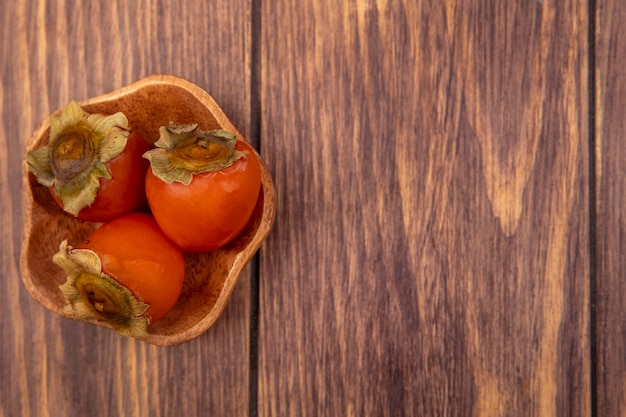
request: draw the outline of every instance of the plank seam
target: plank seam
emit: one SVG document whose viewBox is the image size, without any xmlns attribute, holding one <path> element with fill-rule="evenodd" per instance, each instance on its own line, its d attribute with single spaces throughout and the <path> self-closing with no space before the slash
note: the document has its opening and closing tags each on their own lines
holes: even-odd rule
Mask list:
<svg viewBox="0 0 626 417">
<path fill-rule="evenodd" d="M 596 0 L 588 0 L 588 7 L 588 93 L 589 117 L 588 121 L 589 165 L 589 246 L 590 255 L 589 276 L 589 302 L 590 308 L 589 312 L 590 356 L 590 381 L 591 389 L 590 398 L 591 416 L 600 415 L 599 410 L 597 383 L 599 366 L 598 362 L 597 329 L 597 317 L 596 304 L 598 292 L 597 287 L 597 209 L 596 205 L 597 195 L 596 182 L 597 178 L 596 165 L 597 150 L 596 129 L 596 91 L 596 30 L 597 8 Z"/>
<path fill-rule="evenodd" d="M 251 26 L 250 77 L 250 134 L 260 154 L 262 145 L 261 136 L 260 70 L 261 24 L 261 7 L 260 0 L 251 0 L 250 11 Z M 250 296 L 251 302 L 250 315 L 250 334 L 249 383 L 249 417 L 258 417 L 258 354 L 260 291 L 260 262 L 258 251 L 251 261 L 251 281 Z"/>
</svg>

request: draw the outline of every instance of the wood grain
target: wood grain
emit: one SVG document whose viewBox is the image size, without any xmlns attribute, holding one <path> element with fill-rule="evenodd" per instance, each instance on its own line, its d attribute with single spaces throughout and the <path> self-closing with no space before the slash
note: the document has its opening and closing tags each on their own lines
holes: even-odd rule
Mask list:
<svg viewBox="0 0 626 417">
<path fill-rule="evenodd" d="M 112 91 L 150 74 L 171 73 L 188 79 L 210 92 L 238 129 L 246 136 L 250 133 L 250 1 L 148 1 L 142 2 L 104 1 L 82 2 L 59 0 L 53 1 L 3 2 L 0 18 L 2 25 L 0 52 L 2 56 L 0 94 L 0 208 L 1 276 L 4 284 L 0 297 L 0 384 L 0 416 L 154 416 L 245 415 L 249 408 L 249 381 L 250 269 L 243 275 L 224 314 L 211 330 L 192 342 L 170 348 L 159 348 L 129 339 L 122 339 L 107 329 L 75 322 L 53 315 L 29 298 L 19 278 L 19 258 L 22 224 L 20 168 L 25 143 L 39 122 L 52 111 L 64 106 L 71 99 L 81 100 Z"/>
<path fill-rule="evenodd" d="M 589 272 L 587 9 L 577 1 L 499 2 L 360 1 L 284 0 L 262 3 L 261 92 L 263 152 L 274 174 L 278 198 L 276 226 L 261 256 L 259 368 L 259 415 L 554 416 L 590 416 Z"/>
<path fill-rule="evenodd" d="M 626 281 L 626 218 L 624 210 L 626 206 L 626 152 L 624 148 L 624 134 L 626 127 L 624 112 L 626 105 L 626 81 L 623 76 L 626 63 L 626 40 L 622 27 L 626 17 L 626 4 L 622 2 L 598 2 L 596 26 L 596 124 L 596 199 L 595 204 L 597 216 L 596 241 L 596 312 L 597 368 L 595 377 L 597 381 L 597 415 L 609 417 L 626 416 L 626 333 L 625 329 Z"/>
<path fill-rule="evenodd" d="M 555 416 L 624 415 L 626 387 L 624 320 L 624 226 L 625 155 L 620 145 L 624 124 L 623 36 L 619 29 L 626 16 L 626 7 L 617 1 L 538 0 L 534 1 L 318 0 L 118 1 L 39 0 L 1 3 L 0 52 L 0 278 L 5 286 L 0 296 L 0 416 L 84 416 L 258 415 Z M 26 140 L 44 116 L 73 99 L 84 100 L 157 73 L 172 73 L 189 79 L 211 93 L 241 132 L 254 141 L 260 135 L 263 153 L 278 186 L 276 225 L 260 255 L 258 386 L 249 329 L 254 326 L 255 273 L 249 269 L 241 279 L 222 318 L 201 338 L 177 347 L 161 348 L 119 337 L 105 329 L 56 317 L 31 300 L 19 279 L 19 255 L 22 238 L 21 158 Z M 588 107 L 589 6 L 598 6 L 595 39 L 595 107 Z M 587 138 L 589 123 L 594 123 L 596 138 Z"/>
</svg>

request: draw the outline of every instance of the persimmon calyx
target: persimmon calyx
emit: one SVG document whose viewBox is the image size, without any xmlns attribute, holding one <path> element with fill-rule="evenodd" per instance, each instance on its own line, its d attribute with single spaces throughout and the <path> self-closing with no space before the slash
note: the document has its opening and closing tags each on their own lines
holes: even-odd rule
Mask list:
<svg viewBox="0 0 626 417">
<path fill-rule="evenodd" d="M 118 283 L 108 275 L 102 272 L 102 264 L 98 255 L 93 251 L 86 249 L 77 249 L 70 247 L 65 239 L 60 245 L 59 250 L 53 257 L 53 262 L 62 268 L 67 275 L 67 281 L 59 287 L 66 301 L 63 311 L 65 315 L 74 319 L 84 321 L 101 321 L 106 323 L 123 335 L 137 337 L 145 337 L 150 320 L 144 314 L 149 306 L 136 298 L 130 290 Z"/>
<path fill-rule="evenodd" d="M 244 156 L 243 152 L 237 150 L 235 146 L 237 141 L 236 135 L 224 130 L 203 131 L 195 124 L 181 125 L 172 123 L 168 126 L 160 127 L 160 138 L 155 144 L 156 148 L 146 152 L 143 157 L 149 160 L 153 174 L 166 183 L 180 182 L 188 186 L 191 182 L 194 174 L 217 171 L 232 165 L 235 161 Z"/>
<path fill-rule="evenodd" d="M 99 114 L 90 114 L 85 111 L 73 100 L 60 114 L 50 116 L 50 134 L 48 144 L 42 147 L 27 153 L 26 160 L 30 171 L 36 176 L 39 183 L 48 187 L 54 186 L 54 190 L 62 202 L 65 211 L 75 216 L 84 208 L 92 204 L 100 187 L 100 178 L 110 179 L 111 175 L 105 163 L 119 155 L 125 149 L 130 129 L 126 116 L 120 112 L 107 116 Z"/>
</svg>

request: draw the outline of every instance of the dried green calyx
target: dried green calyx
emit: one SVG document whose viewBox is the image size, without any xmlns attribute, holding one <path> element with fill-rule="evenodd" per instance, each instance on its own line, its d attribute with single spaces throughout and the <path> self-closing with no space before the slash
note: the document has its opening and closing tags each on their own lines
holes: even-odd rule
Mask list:
<svg viewBox="0 0 626 417">
<path fill-rule="evenodd" d="M 198 128 L 197 124 L 180 125 L 171 123 L 168 127 L 164 126 L 160 128 L 160 138 L 155 144 L 156 148 L 146 152 L 143 156 L 150 161 L 153 174 L 169 185 L 175 181 L 187 185 L 193 180 L 193 174 L 216 171 L 220 170 L 229 166 L 244 155 L 243 152 L 237 150 L 235 146 L 237 139 L 235 135 L 224 130 L 213 130 L 205 132 Z"/>
<path fill-rule="evenodd" d="M 60 245 L 59 251 L 53 257 L 54 263 L 61 267 L 67 275 L 67 281 L 59 287 L 66 301 L 64 308 L 64 314 L 77 320 L 88 321 L 102 321 L 107 323 L 121 334 L 136 337 L 145 337 L 147 333 L 147 328 L 150 322 L 148 318 L 143 315 L 149 306 L 139 300 L 125 287 L 121 285 L 103 272 L 101 260 L 95 252 L 87 249 L 73 249 L 65 239 Z"/>
<path fill-rule="evenodd" d="M 54 187 L 56 194 L 63 203 L 64 210 L 76 216 L 79 211 L 93 203 L 100 186 L 99 178 L 112 178 L 105 163 L 119 155 L 126 146 L 129 133 L 129 124 L 125 115 L 119 112 L 109 116 L 86 113 L 74 100 L 58 115 L 50 115 L 50 137 L 47 145 L 29 152 L 26 157 L 29 169 L 37 178 L 38 182 L 45 186 Z"/>
</svg>

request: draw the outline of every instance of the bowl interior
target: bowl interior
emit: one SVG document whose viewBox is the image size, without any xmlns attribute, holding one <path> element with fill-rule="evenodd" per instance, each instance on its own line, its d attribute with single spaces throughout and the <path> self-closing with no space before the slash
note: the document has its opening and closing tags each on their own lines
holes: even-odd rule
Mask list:
<svg viewBox="0 0 626 417">
<path fill-rule="evenodd" d="M 213 324 L 225 306 L 243 268 L 254 254 L 268 233 L 274 218 L 274 194 L 272 181 L 266 166 L 257 153 L 262 169 L 262 189 L 251 219 L 242 233 L 233 241 L 224 247 L 208 253 L 186 255 L 186 274 L 181 296 L 171 311 L 162 319 L 150 325 L 146 342 L 159 345 L 179 344 L 198 336 Z M 243 138 L 208 94 L 190 82 L 173 76 L 156 76 L 145 79 L 118 91 L 79 103 L 88 112 L 109 114 L 119 111 L 125 112 L 133 129 L 138 131 L 150 142 L 157 141 L 159 127 L 171 123 L 198 123 L 202 130 L 221 128 L 232 132 Z M 25 225 L 21 264 L 22 278 L 32 297 L 53 312 L 63 315 L 64 300 L 58 287 L 66 278 L 62 270 L 51 261 L 62 240 L 68 239 L 70 245 L 78 246 L 99 224 L 77 220 L 63 212 L 52 199 L 46 187 L 39 184 L 23 164 L 24 181 Z M 30 140 L 27 150 L 34 149 L 46 144 L 49 136 L 49 120 L 45 119 Z"/>
</svg>

